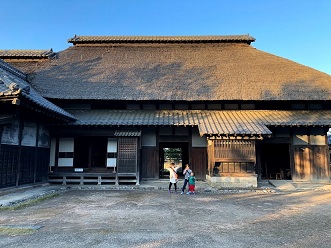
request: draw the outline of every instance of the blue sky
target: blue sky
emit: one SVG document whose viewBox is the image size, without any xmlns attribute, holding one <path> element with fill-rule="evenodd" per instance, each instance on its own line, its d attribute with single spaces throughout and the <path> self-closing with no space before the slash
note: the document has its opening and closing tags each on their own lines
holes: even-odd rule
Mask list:
<svg viewBox="0 0 331 248">
<path fill-rule="evenodd" d="M 251 45 L 260 50 L 286 58 L 321 71 L 331 75 L 331 0 L 202 0 L 77 0 L 0 0 L 0 7 L 1 11 L 0 18 L 1 27 L 0 38 L 0 49 L 48 49 L 52 48 L 55 52 L 63 50 L 71 46 L 66 40 L 76 35 L 135 35 L 139 36 L 148 35 L 226 35 L 249 34 L 257 40 Z"/>
</svg>

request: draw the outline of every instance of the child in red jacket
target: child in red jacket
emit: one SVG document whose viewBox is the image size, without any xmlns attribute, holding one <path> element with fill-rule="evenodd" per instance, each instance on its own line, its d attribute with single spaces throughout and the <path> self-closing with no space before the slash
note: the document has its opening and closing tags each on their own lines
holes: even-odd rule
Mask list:
<svg viewBox="0 0 331 248">
<path fill-rule="evenodd" d="M 195 173 L 192 171 L 188 180 L 189 186 L 189 191 L 185 194 L 192 195 L 190 194 L 195 194 L 195 183 L 196 179 L 195 177 Z"/>
</svg>

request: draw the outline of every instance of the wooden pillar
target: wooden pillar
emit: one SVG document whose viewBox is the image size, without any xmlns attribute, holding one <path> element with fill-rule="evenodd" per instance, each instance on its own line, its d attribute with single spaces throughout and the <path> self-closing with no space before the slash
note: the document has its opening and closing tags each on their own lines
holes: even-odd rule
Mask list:
<svg viewBox="0 0 331 248">
<path fill-rule="evenodd" d="M 54 167 L 54 172 L 57 172 L 58 170 L 58 165 L 59 149 L 59 137 L 56 137 L 55 146 L 55 158 L 54 165 L 55 169 Z"/>
<path fill-rule="evenodd" d="M 208 174 L 209 176 L 213 176 L 213 171 L 215 164 L 214 147 L 214 141 L 210 139 L 208 139 L 207 142 L 208 142 L 207 146 L 207 156 L 208 170 Z"/>
<path fill-rule="evenodd" d="M 37 122 L 36 131 L 36 139 L 35 152 L 34 165 L 34 169 L 33 182 L 36 183 L 37 168 L 38 162 L 38 151 L 39 135 L 40 126 L 39 122 Z"/>
<path fill-rule="evenodd" d="M 261 147 L 260 142 L 256 142 L 255 144 L 256 148 L 256 171 L 258 180 L 261 180 L 262 179 L 261 162 Z"/>
<path fill-rule="evenodd" d="M 3 130 L 3 126 L 1 124 L 0 127 L 0 153 L 1 151 L 2 137 Z"/>
<path fill-rule="evenodd" d="M 18 142 L 18 148 L 17 169 L 16 182 L 16 186 L 20 185 L 19 184 L 21 168 L 21 162 L 22 144 L 23 133 L 24 125 L 24 121 L 20 114 L 18 119 L 19 121 Z"/>
</svg>

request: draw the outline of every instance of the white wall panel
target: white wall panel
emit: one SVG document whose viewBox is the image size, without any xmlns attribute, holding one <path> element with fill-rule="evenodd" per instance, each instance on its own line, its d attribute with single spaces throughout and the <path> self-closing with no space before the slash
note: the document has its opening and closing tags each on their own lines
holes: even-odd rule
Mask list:
<svg viewBox="0 0 331 248">
<path fill-rule="evenodd" d="M 28 122 L 24 122 L 24 128 L 22 134 L 22 145 L 25 146 L 35 147 L 36 145 L 37 132 L 37 128 L 36 123 Z"/>
<path fill-rule="evenodd" d="M 61 167 L 72 167 L 73 165 L 73 158 L 59 158 L 58 161 L 58 166 Z"/>
<path fill-rule="evenodd" d="M 111 153 L 117 152 L 117 139 L 108 139 L 107 152 L 113 152 Z"/>
<path fill-rule="evenodd" d="M 74 138 L 70 137 L 71 138 L 60 138 L 59 141 L 59 152 L 74 152 Z"/>
<path fill-rule="evenodd" d="M 55 159 L 56 143 L 56 139 L 54 138 L 51 139 L 50 154 L 50 166 L 55 166 Z"/>
</svg>

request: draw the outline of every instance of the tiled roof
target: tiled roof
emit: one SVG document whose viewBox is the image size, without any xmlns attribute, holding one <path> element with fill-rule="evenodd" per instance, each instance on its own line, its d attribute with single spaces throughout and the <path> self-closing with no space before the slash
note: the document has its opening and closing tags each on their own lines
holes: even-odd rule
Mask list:
<svg viewBox="0 0 331 248">
<path fill-rule="evenodd" d="M 33 89 L 23 78 L 19 76 L 21 72 L 13 70 L 10 65 L 6 66 L 5 67 L 6 63 L 0 59 L 0 98 L 15 97 L 19 98 L 20 100 L 25 99 L 29 102 L 36 105 L 47 112 L 67 120 L 76 120 L 73 116 L 64 110 L 50 102 L 44 98 Z"/>
<path fill-rule="evenodd" d="M 83 126 L 87 125 L 108 126 L 198 126 L 200 135 L 267 135 L 272 133 L 267 127 L 274 126 L 331 126 L 331 111 L 286 111 L 248 110 L 225 110 L 221 111 L 201 110 L 70 110 L 69 112 L 78 119 L 77 121 L 67 125 Z"/>
<path fill-rule="evenodd" d="M 249 100 L 253 101 L 288 100 L 331 100 L 331 76 L 321 72 L 286 59 L 258 50 L 248 44 L 226 43 L 209 43 L 197 44 L 136 44 L 73 46 L 59 53 L 53 59 L 38 63 L 11 63 L 22 71 L 28 72 L 29 80 L 36 90 L 46 98 L 55 99 L 111 100 L 137 100 L 192 101 Z"/>
<path fill-rule="evenodd" d="M 19 77 L 24 80 L 26 80 L 26 74 L 19 70 L 14 67 L 8 63 L 4 62 L 1 58 L 0 61 L 0 68 L 7 71 L 8 72 Z"/>
<path fill-rule="evenodd" d="M 76 36 L 76 35 L 72 38 L 68 39 L 68 43 L 78 44 L 101 43 L 202 43 L 213 42 L 211 43 L 220 42 L 243 42 L 249 44 L 256 39 L 248 35 L 235 35 L 213 36 Z"/>
<path fill-rule="evenodd" d="M 137 137 L 141 136 L 141 130 L 127 130 L 123 129 L 125 130 L 116 130 L 114 134 L 114 136 L 121 137 Z"/>
<path fill-rule="evenodd" d="M 51 55 L 54 54 L 52 49 L 48 50 L 0 50 L 0 58 L 4 59 L 5 58 L 15 58 L 19 57 L 24 58 L 47 58 Z"/>
</svg>

